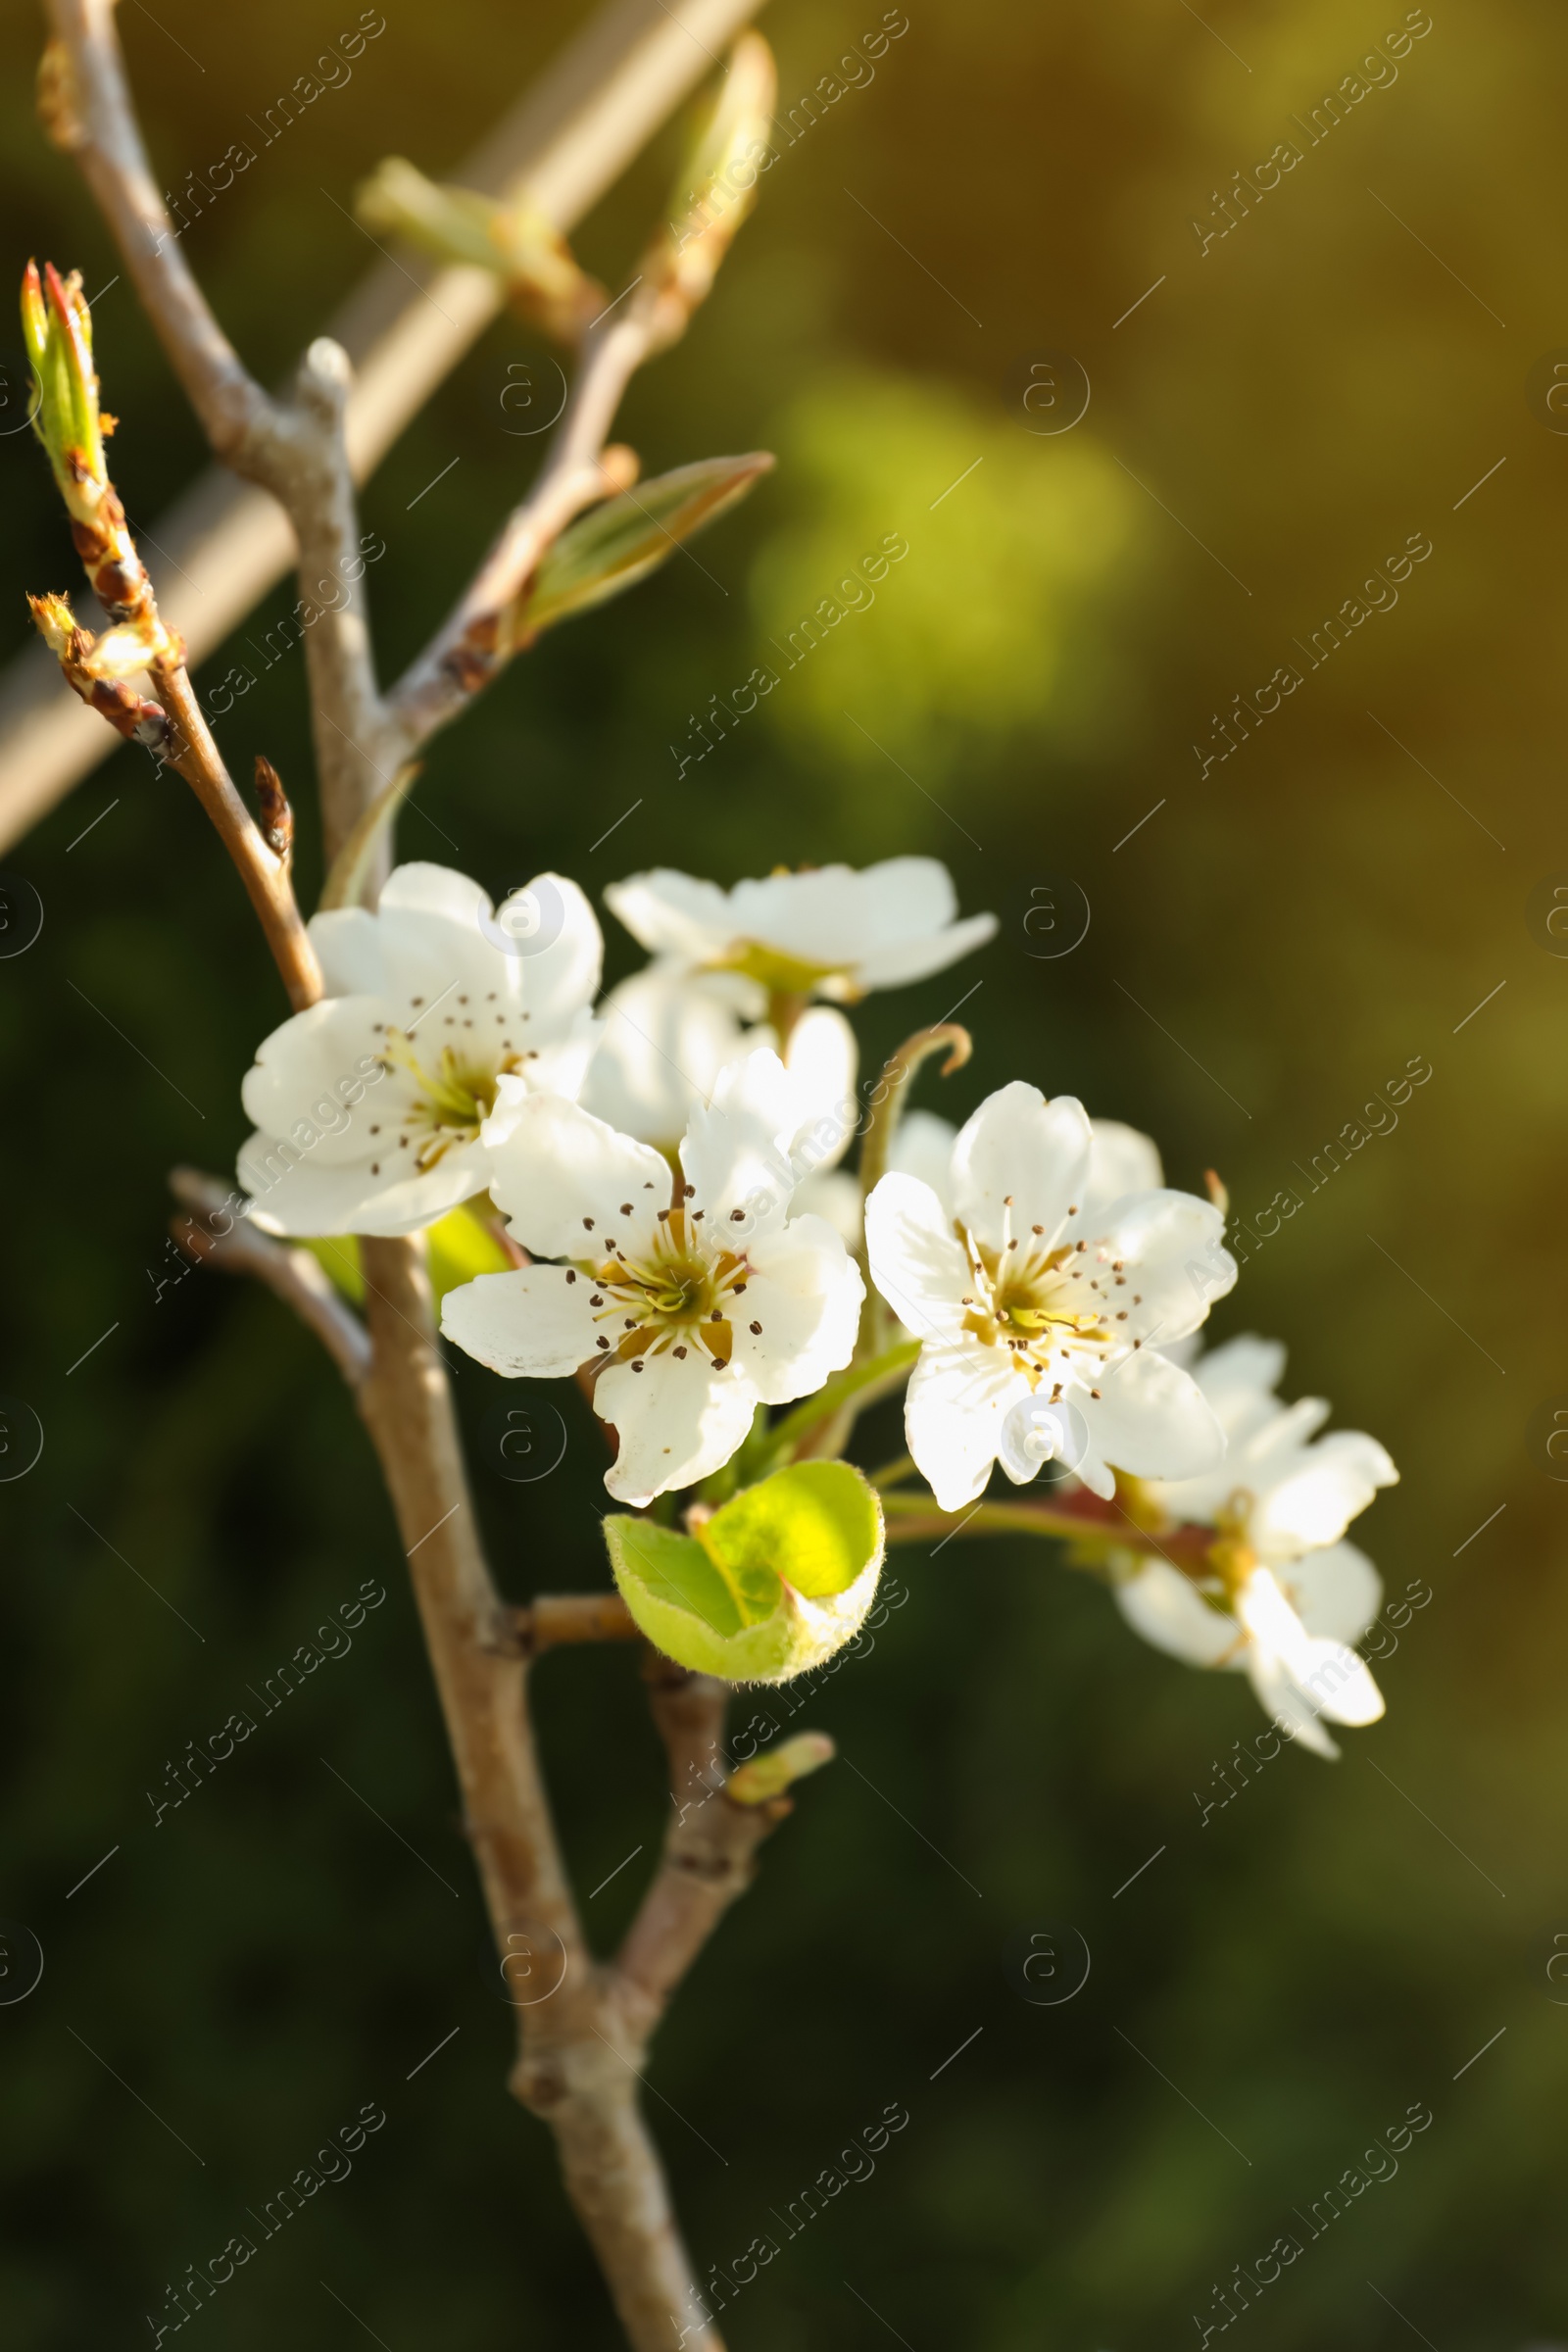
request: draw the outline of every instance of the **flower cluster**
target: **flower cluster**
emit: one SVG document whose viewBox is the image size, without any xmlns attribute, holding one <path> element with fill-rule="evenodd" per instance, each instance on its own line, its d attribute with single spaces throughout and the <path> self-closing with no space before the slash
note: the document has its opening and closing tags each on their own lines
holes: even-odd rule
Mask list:
<svg viewBox="0 0 1568 2352">
<path fill-rule="evenodd" d="M 813 1452 L 838 1450 L 863 1390 L 905 1378 L 907 1449 L 937 1514 L 978 1513 L 995 1468 L 1022 1488 L 1055 1465 L 1049 1528 L 1104 1576 L 1132 1627 L 1189 1663 L 1246 1671 L 1264 1706 L 1309 1747 L 1336 1754 L 1321 1720 L 1364 1725 L 1383 1711 L 1373 1679 L 1351 1647 L 1379 1606 L 1377 1572 L 1343 1537 L 1349 1519 L 1397 1475 L 1381 1446 L 1357 1433 L 1317 1437 L 1327 1406 L 1278 1400 L 1283 1349 L 1250 1338 L 1196 1354 L 1198 1329 L 1236 1281 L 1221 1202 L 1168 1187 L 1150 1139 L 1018 1080 L 989 1095 L 958 1131 L 927 1111 L 906 1112 L 866 1155 L 868 1192 L 841 1165 L 889 1085 L 860 1100 L 851 1007 L 869 991 L 929 977 L 992 936 L 993 916 L 958 919 L 951 878 L 933 859 L 901 857 L 864 870 L 782 872 L 727 890 L 662 868 L 609 887 L 605 900 L 653 959 L 597 1005 L 603 944 L 592 908 L 574 883 L 545 874 L 496 907 L 473 881 L 429 864 L 399 867 L 377 905 L 319 913 L 311 926 L 329 993 L 264 1042 L 243 1092 L 256 1130 L 239 1164 L 269 1229 L 298 1235 L 413 1233 L 471 1200 L 504 1224 L 513 1264 L 447 1293 L 442 1330 L 503 1376 L 579 1380 L 613 1436 L 608 1491 L 635 1510 L 746 1463 L 778 1467 L 799 1433 Z M 822 1411 L 770 1427 L 766 1409 L 822 1396 Z"/>
</svg>

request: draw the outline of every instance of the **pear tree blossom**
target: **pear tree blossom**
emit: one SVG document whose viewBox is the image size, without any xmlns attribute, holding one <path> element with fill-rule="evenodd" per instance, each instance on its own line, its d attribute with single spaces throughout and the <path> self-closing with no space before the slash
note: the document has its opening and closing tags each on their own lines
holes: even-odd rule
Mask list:
<svg viewBox="0 0 1568 2352">
<path fill-rule="evenodd" d="M 1235 1281 L 1236 1265 L 1221 1246 L 1223 1219 L 1215 1206 L 1168 1188 L 1133 1191 L 1105 1203 L 1089 1197 L 1094 1132 L 1081 1102 L 1014 1082 L 987 1099 L 956 1139 L 949 1171 L 952 1216 L 929 1183 L 893 1171 L 881 1179 L 866 1205 L 866 1230 L 872 1279 L 900 1321 L 924 1343 L 907 1390 L 906 1421 L 910 1453 L 944 1510 L 959 1510 L 982 1494 L 996 1460 L 1020 1485 L 1036 1476 L 1047 1450 L 1021 1447 L 1009 1433 L 1009 1416 L 1039 1400 L 1063 1413 L 1057 1430 L 1080 1433 L 1073 1468 L 1095 1494 L 1112 1495 L 1116 1468 L 1142 1476 L 1187 1476 L 1208 1470 L 1223 1456 L 1224 1437 L 1213 1411 L 1188 1374 L 1151 1343 L 1185 1337 Z"/>
<path fill-rule="evenodd" d="M 820 997 L 852 1004 L 872 990 L 904 985 L 941 971 L 994 936 L 997 917 L 988 913 L 957 919 L 955 888 L 945 866 L 926 857 L 898 857 L 858 871 L 839 865 L 744 881 L 727 890 L 665 867 L 642 873 L 606 889 L 606 903 L 645 949 L 683 971 L 737 972 L 775 994 Z"/>
<path fill-rule="evenodd" d="M 1099 1571 L 1143 1638 L 1193 1664 L 1246 1673 L 1263 1705 L 1308 1748 L 1337 1754 L 1323 1723 L 1371 1724 L 1384 1702 L 1353 1646 L 1379 1605 L 1379 1576 L 1345 1531 L 1396 1470 L 1373 1438 L 1322 1431 L 1325 1404 L 1281 1402 L 1282 1348 L 1243 1338 L 1196 1357 L 1197 1332 L 1237 1280 L 1217 1178 L 1208 1200 L 1170 1187 L 1150 1138 L 1014 1079 L 954 1125 L 907 1097 L 937 1050 L 951 1084 L 972 1042 L 950 1018 L 917 1030 L 861 1092 L 852 1009 L 870 993 L 932 979 L 995 936 L 993 913 L 962 914 L 947 868 L 917 854 L 717 883 L 660 866 L 609 886 L 604 901 L 653 959 L 596 1007 L 604 942 L 579 884 L 548 872 L 495 906 L 474 879 L 433 863 L 398 864 L 376 895 L 404 790 L 431 737 L 554 624 L 633 587 L 768 469 L 767 453 L 701 460 L 650 480 L 610 428 L 630 374 L 685 332 L 752 204 L 778 85 L 765 41 L 743 31 L 665 208 L 613 299 L 529 199 L 438 185 L 394 162 L 361 194 L 372 220 L 497 282 L 496 293 L 561 340 L 576 379 L 538 477 L 425 649 L 385 691 L 361 600 L 313 640 L 310 683 L 340 765 L 323 808 L 327 885 L 308 925 L 296 896 L 288 794 L 260 754 L 254 819 L 209 728 L 109 470 L 89 308 L 78 273 L 27 270 L 22 299 L 37 430 L 108 631 L 94 638 L 58 592 L 30 601 L 67 689 L 191 785 L 233 858 L 293 1008 L 243 1075 L 245 1217 L 216 1178 L 177 1170 L 186 1255 L 257 1277 L 323 1342 L 353 1394 L 383 1471 L 432 1664 L 501 1967 L 541 1927 L 576 1971 L 568 2003 L 522 2000 L 514 2088 L 561 2136 L 566 2181 L 636 2342 L 653 2343 L 685 2302 L 713 2341 L 631 2092 L 663 2005 L 831 1740 L 807 1733 L 737 1773 L 724 1771 L 725 1685 L 794 1679 L 841 1651 L 870 1611 L 888 1545 L 975 1532 L 1065 1544 L 1070 1564 Z M 313 343 L 289 397 L 272 401 L 220 335 L 147 179 L 112 9 L 57 9 L 39 89 L 45 121 L 79 159 L 215 446 L 277 498 L 313 578 L 362 574 L 339 347 Z M 507 1598 L 485 1561 L 431 1298 L 429 1225 L 480 1195 L 493 1201 L 522 1261 L 446 1292 L 441 1333 L 503 1378 L 576 1383 L 604 1430 L 579 1422 L 620 1505 L 592 1535 L 613 1588 Z M 618 1958 L 590 1960 L 525 1699 L 538 1649 L 640 1635 L 686 1671 L 651 1678 L 677 1815 Z M 608 61 L 601 26 L 567 72 L 577 145 L 648 135 L 696 69 L 674 20 Z M 268 1236 L 365 1236 L 365 1311 L 336 1294 L 318 1257 Z M 877 1468 L 858 1416 L 903 1391 L 908 1454 Z"/>
<path fill-rule="evenodd" d="M 1277 1395 L 1286 1353 L 1278 1343 L 1241 1336 L 1200 1357 L 1191 1372 L 1227 1435 L 1226 1456 L 1208 1472 L 1181 1480 L 1152 1482 L 1147 1497 L 1172 1525 L 1207 1528 L 1214 1534 L 1196 1578 L 1155 1555 L 1125 1559 L 1113 1590 L 1125 1617 L 1147 1641 L 1191 1664 L 1246 1672 L 1263 1708 L 1306 1746 L 1329 1758 L 1339 1753 L 1322 1721 L 1360 1727 L 1381 1717 L 1385 1706 L 1370 1671 L 1351 1647 L 1377 1615 L 1383 1587 L 1373 1563 L 1343 1536 L 1348 1523 L 1398 1474 L 1382 1444 L 1360 1431 L 1317 1435 L 1332 1409 L 1318 1398 L 1284 1404 Z"/>
<path fill-rule="evenodd" d="M 586 1368 L 594 1375 L 594 1408 L 616 1429 L 618 1449 L 604 1483 L 617 1499 L 639 1506 L 722 1468 L 750 1432 L 758 1404 L 785 1404 L 817 1389 L 853 1355 L 863 1291 L 860 1274 L 832 1226 L 810 1214 L 791 1217 L 790 1147 L 802 1121 L 802 1095 L 776 1054 L 763 1050 L 720 1070 L 710 1103 L 692 1112 L 674 1177 L 662 1154 L 562 1098 L 529 1092 L 525 1082 L 503 1076 L 498 1106 L 484 1129 L 494 1198 L 530 1255 L 561 1261 L 482 1277 L 446 1297 L 442 1329 L 470 1354 L 507 1377 L 567 1378 Z"/>
<path fill-rule="evenodd" d="M 590 1006 L 601 974 L 602 937 L 590 905 L 575 882 L 544 874 L 496 908 L 477 883 L 448 868 L 416 863 L 400 866 L 384 885 L 376 911 L 349 906 L 316 914 L 310 928 L 328 993 L 264 1040 L 241 1092 L 256 1130 L 240 1152 L 239 1174 L 263 1230 L 290 1235 L 401 1234 L 425 1226 L 487 1187 L 490 1161 L 480 1134 L 504 1074 L 523 1089 L 576 1096 L 598 1034 Z"/>
</svg>

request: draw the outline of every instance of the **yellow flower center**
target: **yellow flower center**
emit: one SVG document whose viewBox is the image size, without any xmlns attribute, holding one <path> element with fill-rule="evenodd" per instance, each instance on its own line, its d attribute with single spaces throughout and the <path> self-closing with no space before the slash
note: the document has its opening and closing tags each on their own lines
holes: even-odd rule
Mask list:
<svg viewBox="0 0 1568 2352">
<path fill-rule="evenodd" d="M 1014 1235 L 1012 1228 L 1013 1198 L 1005 1198 L 1002 1246 L 996 1249 L 980 1242 L 959 1222 L 954 1226 L 969 1260 L 972 1288 L 963 1296 L 963 1330 L 987 1345 L 1006 1348 L 1033 1390 L 1057 1367 L 1053 1396 L 1059 1396 L 1072 1352 L 1092 1351 L 1103 1358 L 1115 1341 L 1114 1323 L 1127 1320 L 1127 1310 L 1114 1305 L 1114 1292 L 1127 1286 L 1121 1261 L 1108 1261 L 1085 1240 L 1049 1247 L 1042 1227 Z"/>
<path fill-rule="evenodd" d="M 636 1256 L 625 1255 L 613 1243 L 605 1258 L 575 1262 L 573 1276 L 591 1281 L 595 1320 L 611 1328 L 598 1342 L 599 1360 L 630 1362 L 639 1370 L 646 1357 L 667 1353 L 682 1361 L 699 1345 L 716 1368 L 730 1362 L 735 1342 L 731 1318 L 747 1290 L 751 1269 L 745 1256 L 723 1247 L 710 1250 L 698 1229 L 699 1217 L 678 1206 L 662 1212 L 651 1249 Z M 761 1326 L 753 1319 L 749 1328 L 760 1336 Z"/>
<path fill-rule="evenodd" d="M 395 1064 L 408 1072 L 418 1092 L 400 1122 L 405 1132 L 424 1136 L 416 1156 L 419 1172 L 428 1173 L 453 1147 L 474 1141 L 494 1106 L 499 1074 L 521 1069 L 525 1056 L 512 1052 L 490 1061 L 447 1045 L 440 1048 L 432 1067 L 420 1060 L 415 1042 L 408 1033 L 389 1029 L 383 1060 L 386 1067 Z"/>
</svg>

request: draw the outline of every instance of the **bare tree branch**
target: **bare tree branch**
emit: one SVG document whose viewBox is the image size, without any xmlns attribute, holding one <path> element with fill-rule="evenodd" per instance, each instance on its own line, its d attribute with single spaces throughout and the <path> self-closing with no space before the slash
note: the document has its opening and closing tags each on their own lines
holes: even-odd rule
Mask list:
<svg viewBox="0 0 1568 2352">
<path fill-rule="evenodd" d="M 528 194 L 564 229 L 569 229 L 607 189 L 758 7 L 753 0 L 609 0 L 459 172 L 466 184 L 503 196 Z M 362 482 L 503 305 L 500 283 L 490 271 L 438 266 L 407 249 L 374 269 L 329 325 L 358 372 L 346 405 L 346 437 L 354 478 Z M 193 665 L 206 659 L 291 564 L 295 553 L 288 526 L 269 497 L 213 470 L 143 533 L 163 610 L 184 638 Z M 0 675 L 0 852 L 20 838 L 113 747 L 85 711 L 60 693 L 57 667 L 41 647 L 30 647 Z"/>
</svg>

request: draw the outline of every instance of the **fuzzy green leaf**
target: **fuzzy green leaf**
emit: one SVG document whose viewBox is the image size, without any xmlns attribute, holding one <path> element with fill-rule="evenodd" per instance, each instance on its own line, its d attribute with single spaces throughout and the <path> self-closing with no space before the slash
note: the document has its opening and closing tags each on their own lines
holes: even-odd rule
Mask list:
<svg viewBox="0 0 1568 2352">
<path fill-rule="evenodd" d="M 880 1500 L 858 1470 L 843 1462 L 814 1462 L 788 1467 L 720 1507 L 689 1537 L 619 1513 L 606 1518 L 605 1529 L 617 1587 L 642 1631 L 679 1664 L 732 1681 L 783 1682 L 821 1663 L 855 1635 L 872 1603 L 884 1552 Z"/>
</svg>

